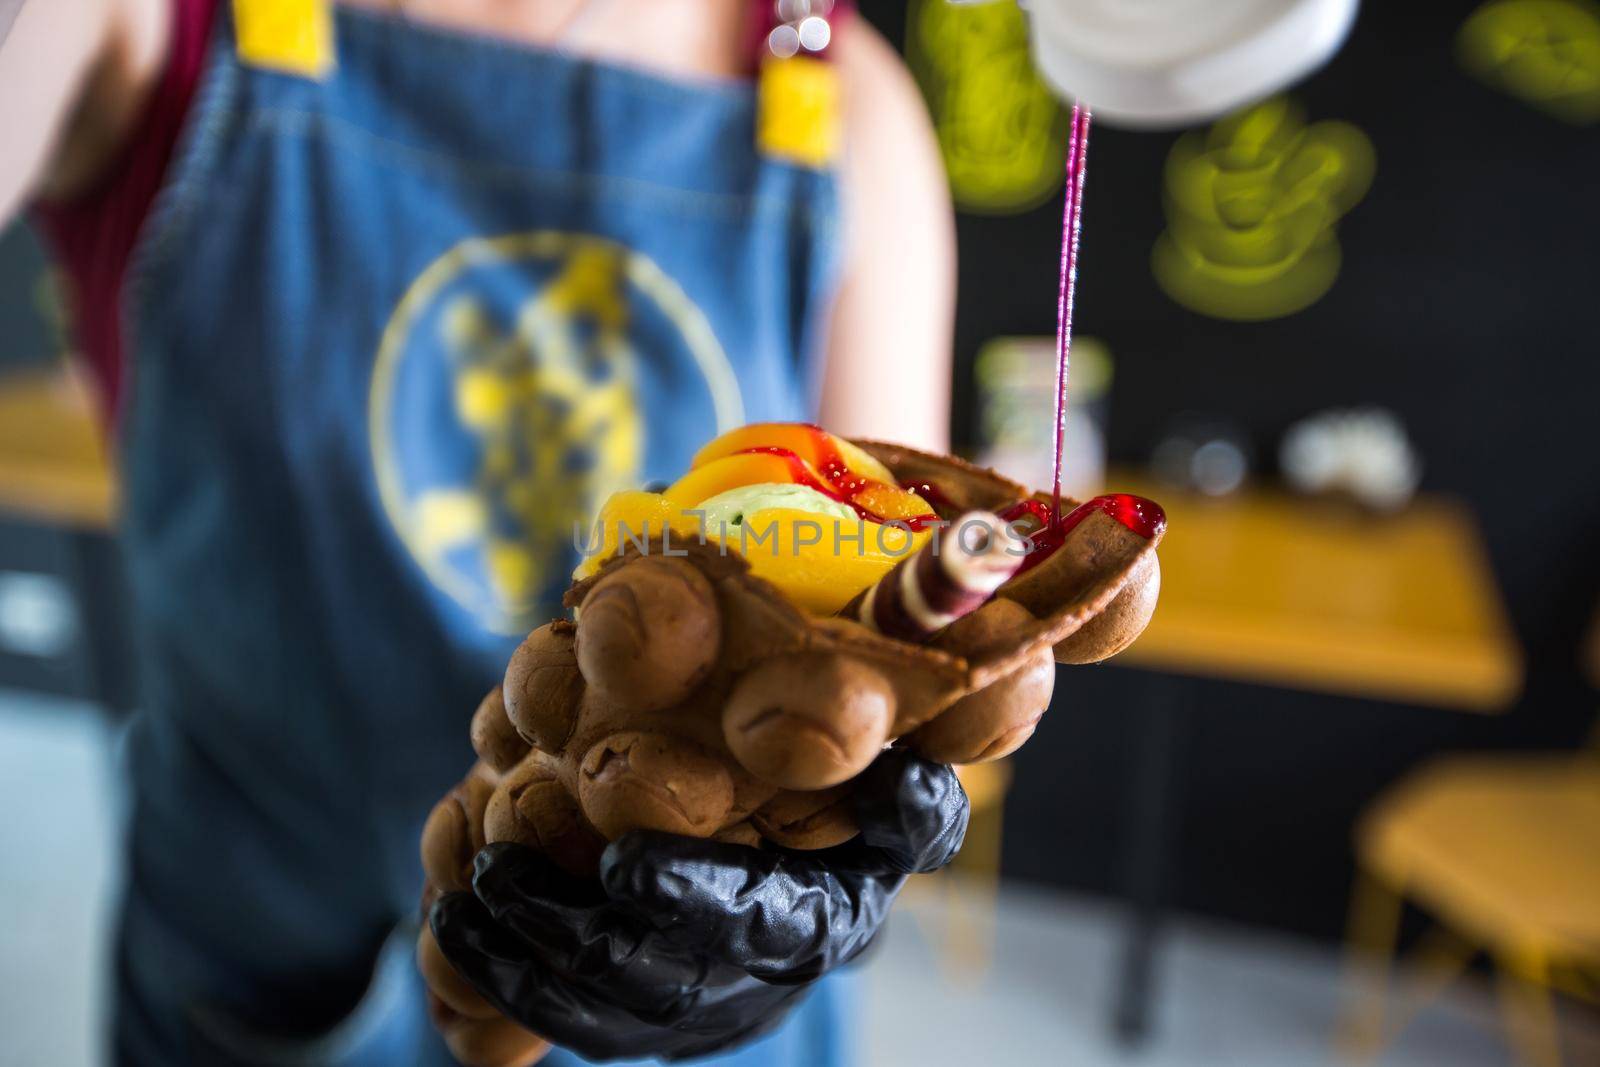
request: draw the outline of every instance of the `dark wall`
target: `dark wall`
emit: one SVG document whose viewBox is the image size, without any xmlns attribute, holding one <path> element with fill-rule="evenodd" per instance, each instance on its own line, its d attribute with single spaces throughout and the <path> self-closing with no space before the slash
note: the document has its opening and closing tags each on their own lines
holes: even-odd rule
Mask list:
<svg viewBox="0 0 1600 1067">
<path fill-rule="evenodd" d="M 1427 464 L 1424 488 L 1462 496 L 1478 515 L 1528 663 L 1527 693 L 1507 716 L 1488 718 L 1215 683 L 1195 683 L 1186 728 L 1179 891 L 1189 907 L 1322 934 L 1338 932 L 1347 887 L 1349 826 L 1362 803 L 1408 767 L 1440 749 L 1572 746 L 1588 727 L 1598 703 L 1576 670 L 1578 639 L 1600 596 L 1600 449 L 1593 435 L 1600 389 L 1600 124 L 1567 124 L 1473 78 L 1456 62 L 1454 36 L 1477 3 L 1365 4 L 1352 39 L 1329 66 L 1293 90 L 1312 120 L 1341 119 L 1358 125 L 1376 146 L 1376 181 L 1338 228 L 1345 262 L 1332 291 L 1306 311 L 1263 324 L 1224 323 L 1180 308 L 1152 280 L 1149 251 L 1164 226 L 1161 170 L 1176 133 L 1129 133 L 1098 126 L 1092 136 L 1082 240 L 1078 329 L 1107 341 L 1117 365 L 1109 426 L 1113 459 L 1141 461 L 1174 414 L 1195 409 L 1236 418 L 1268 458 L 1287 423 L 1326 406 L 1378 402 L 1402 415 Z M 1110 667 L 1064 674 L 1053 714 L 1020 757 L 1005 849 L 1007 873 L 1097 889 L 1114 884 L 1124 782 L 1141 723 L 1127 705 L 1164 683 Z M 958 373 L 966 375 L 979 344 L 998 333 L 1052 333 L 1061 206 L 1060 196 L 1034 211 L 1006 218 L 961 217 L 961 284 L 957 336 Z M 905 4 L 867 2 L 863 10 L 893 40 L 902 40 Z M 971 411 L 957 411 L 958 440 L 969 437 Z"/>
</svg>

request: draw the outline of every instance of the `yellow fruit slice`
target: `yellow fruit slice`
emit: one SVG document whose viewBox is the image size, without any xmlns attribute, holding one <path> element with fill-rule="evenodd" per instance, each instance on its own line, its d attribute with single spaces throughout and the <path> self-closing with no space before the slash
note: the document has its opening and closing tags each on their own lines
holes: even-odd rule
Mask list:
<svg viewBox="0 0 1600 1067">
<path fill-rule="evenodd" d="M 727 433 L 700 451 L 690 472 L 667 490 L 667 496 L 685 508 L 743 485 L 790 481 L 850 502 L 878 520 L 907 520 L 934 515 L 933 509 L 916 494 L 894 484 L 890 473 L 862 450 L 825 432 L 803 424 L 760 424 Z"/>
<path fill-rule="evenodd" d="M 835 468 L 845 470 L 858 477 L 893 485 L 894 479 L 890 471 L 870 455 L 844 439 L 810 424 L 798 423 L 758 423 L 735 429 L 718 437 L 701 449 L 694 458 L 690 468 L 698 467 L 719 458 L 757 448 L 775 448 L 793 452 L 814 469 L 832 478 L 837 474 Z"/>
<path fill-rule="evenodd" d="M 798 457 L 764 453 L 740 453 L 724 456 L 692 469 L 664 492 L 665 498 L 680 507 L 692 507 L 732 489 L 755 484 L 786 483 L 808 484 L 827 490 L 826 483 Z"/>
<path fill-rule="evenodd" d="M 898 562 L 921 547 L 931 534 L 927 531 L 913 532 L 863 521 L 853 521 L 788 509 L 767 509 L 747 516 L 738 531 L 729 530 L 724 544 L 745 557 L 754 574 L 776 585 L 794 605 L 817 615 L 833 615 L 862 590 L 874 584 Z"/>
<path fill-rule="evenodd" d="M 748 514 L 738 528 L 705 531 L 707 542 L 723 541 L 729 551 L 744 555 L 755 575 L 773 583 L 796 607 L 820 615 L 834 614 L 863 589 L 875 583 L 901 559 L 922 547 L 931 533 L 799 510 L 775 508 Z M 703 537 L 699 516 L 687 514 L 660 494 L 629 491 L 611 495 L 588 535 L 588 551 L 574 573 L 576 579 L 588 578 L 627 544 L 642 547 L 668 530 L 672 539 L 684 544 Z"/>
<path fill-rule="evenodd" d="M 748 426 L 724 434 L 699 451 L 689 471 L 663 493 L 625 492 L 614 494 L 602 508 L 575 577 L 586 578 L 629 543 L 642 547 L 669 530 L 673 539 L 718 541 L 747 558 L 753 573 L 775 584 L 798 607 L 817 614 L 832 614 L 927 541 L 930 533 L 885 524 L 933 517 L 933 509 L 917 495 L 896 485 L 890 471 L 860 448 L 809 424 L 767 423 Z M 838 508 L 767 507 L 741 516 L 737 525 L 724 529 L 702 529 L 701 505 L 738 489 L 800 485 L 815 493 L 796 492 L 796 500 L 840 501 Z M 755 506 L 776 502 L 770 494 L 742 494 Z M 859 511 L 884 523 L 854 516 Z"/>
<path fill-rule="evenodd" d="M 601 564 L 619 553 L 625 542 L 643 547 L 670 527 L 673 536 L 683 535 L 685 539 L 693 539 L 700 532 L 697 517 L 686 514 L 660 494 L 641 491 L 624 491 L 612 494 L 603 505 L 594 523 L 586 533 L 588 543 L 583 547 L 584 555 L 574 573 L 575 579 L 583 579 L 598 571 Z"/>
</svg>

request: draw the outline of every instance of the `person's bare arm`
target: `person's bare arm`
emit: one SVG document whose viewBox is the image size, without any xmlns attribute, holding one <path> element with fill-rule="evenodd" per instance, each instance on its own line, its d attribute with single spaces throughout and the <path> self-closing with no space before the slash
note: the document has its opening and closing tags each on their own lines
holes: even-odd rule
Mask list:
<svg viewBox="0 0 1600 1067">
<path fill-rule="evenodd" d="M 165 61 L 170 19 L 170 0 L 0 0 L 0 224 L 8 221 L 31 196 L 66 198 L 87 190 L 102 175 L 134 123 Z"/>
<path fill-rule="evenodd" d="M 942 451 L 948 447 L 955 281 L 954 217 L 940 155 L 921 95 L 894 50 L 861 19 L 842 32 L 838 43 L 845 123 L 841 179 L 846 239 L 843 281 L 832 314 L 821 394 L 821 422 L 836 433 L 885 439 Z"/>
</svg>

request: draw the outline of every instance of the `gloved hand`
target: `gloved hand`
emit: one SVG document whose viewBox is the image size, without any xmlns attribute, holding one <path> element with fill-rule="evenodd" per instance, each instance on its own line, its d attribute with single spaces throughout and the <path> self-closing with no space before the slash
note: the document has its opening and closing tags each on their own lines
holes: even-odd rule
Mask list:
<svg viewBox="0 0 1600 1067">
<path fill-rule="evenodd" d="M 607 846 L 598 882 L 570 877 L 533 849 L 509 843 L 490 844 L 475 856 L 474 892 L 443 896 L 431 909 L 430 924 L 440 949 L 462 975 L 507 1016 L 558 1045 L 591 1059 L 632 1057 L 691 1058 L 744 1042 L 776 1026 L 811 982 L 860 954 L 874 938 L 907 874 L 936 870 L 949 862 L 960 847 L 968 823 L 969 803 L 951 767 L 891 749 L 859 777 L 854 797 L 861 836 L 835 848 L 810 852 L 763 849 L 654 832 L 633 832 Z"/>
</svg>

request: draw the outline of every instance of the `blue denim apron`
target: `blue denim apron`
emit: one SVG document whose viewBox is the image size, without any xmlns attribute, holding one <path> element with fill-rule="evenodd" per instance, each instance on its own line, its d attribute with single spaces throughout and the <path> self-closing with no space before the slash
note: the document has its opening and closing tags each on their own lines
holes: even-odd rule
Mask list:
<svg viewBox="0 0 1600 1067">
<path fill-rule="evenodd" d="M 743 82 L 683 81 L 340 9 L 337 70 L 322 82 L 245 67 L 234 56 L 225 12 L 179 156 L 142 239 L 128 300 L 133 373 L 125 419 L 125 530 L 147 685 L 129 750 L 134 787 L 129 884 L 119 949 L 118 1055 L 126 1063 L 414 1064 L 448 1062 L 426 1019 L 410 953 L 421 877 L 416 845 L 426 811 L 471 763 L 467 721 L 523 633 L 555 612 L 575 558 L 574 529 L 612 489 L 675 477 L 704 440 L 743 421 L 802 418 L 810 411 L 816 328 L 833 270 L 837 203 L 831 175 L 762 158 L 753 147 L 754 87 Z M 786 1028 L 729 1064 L 820 1065 L 836 1060 L 836 987 L 821 990 Z"/>
</svg>

